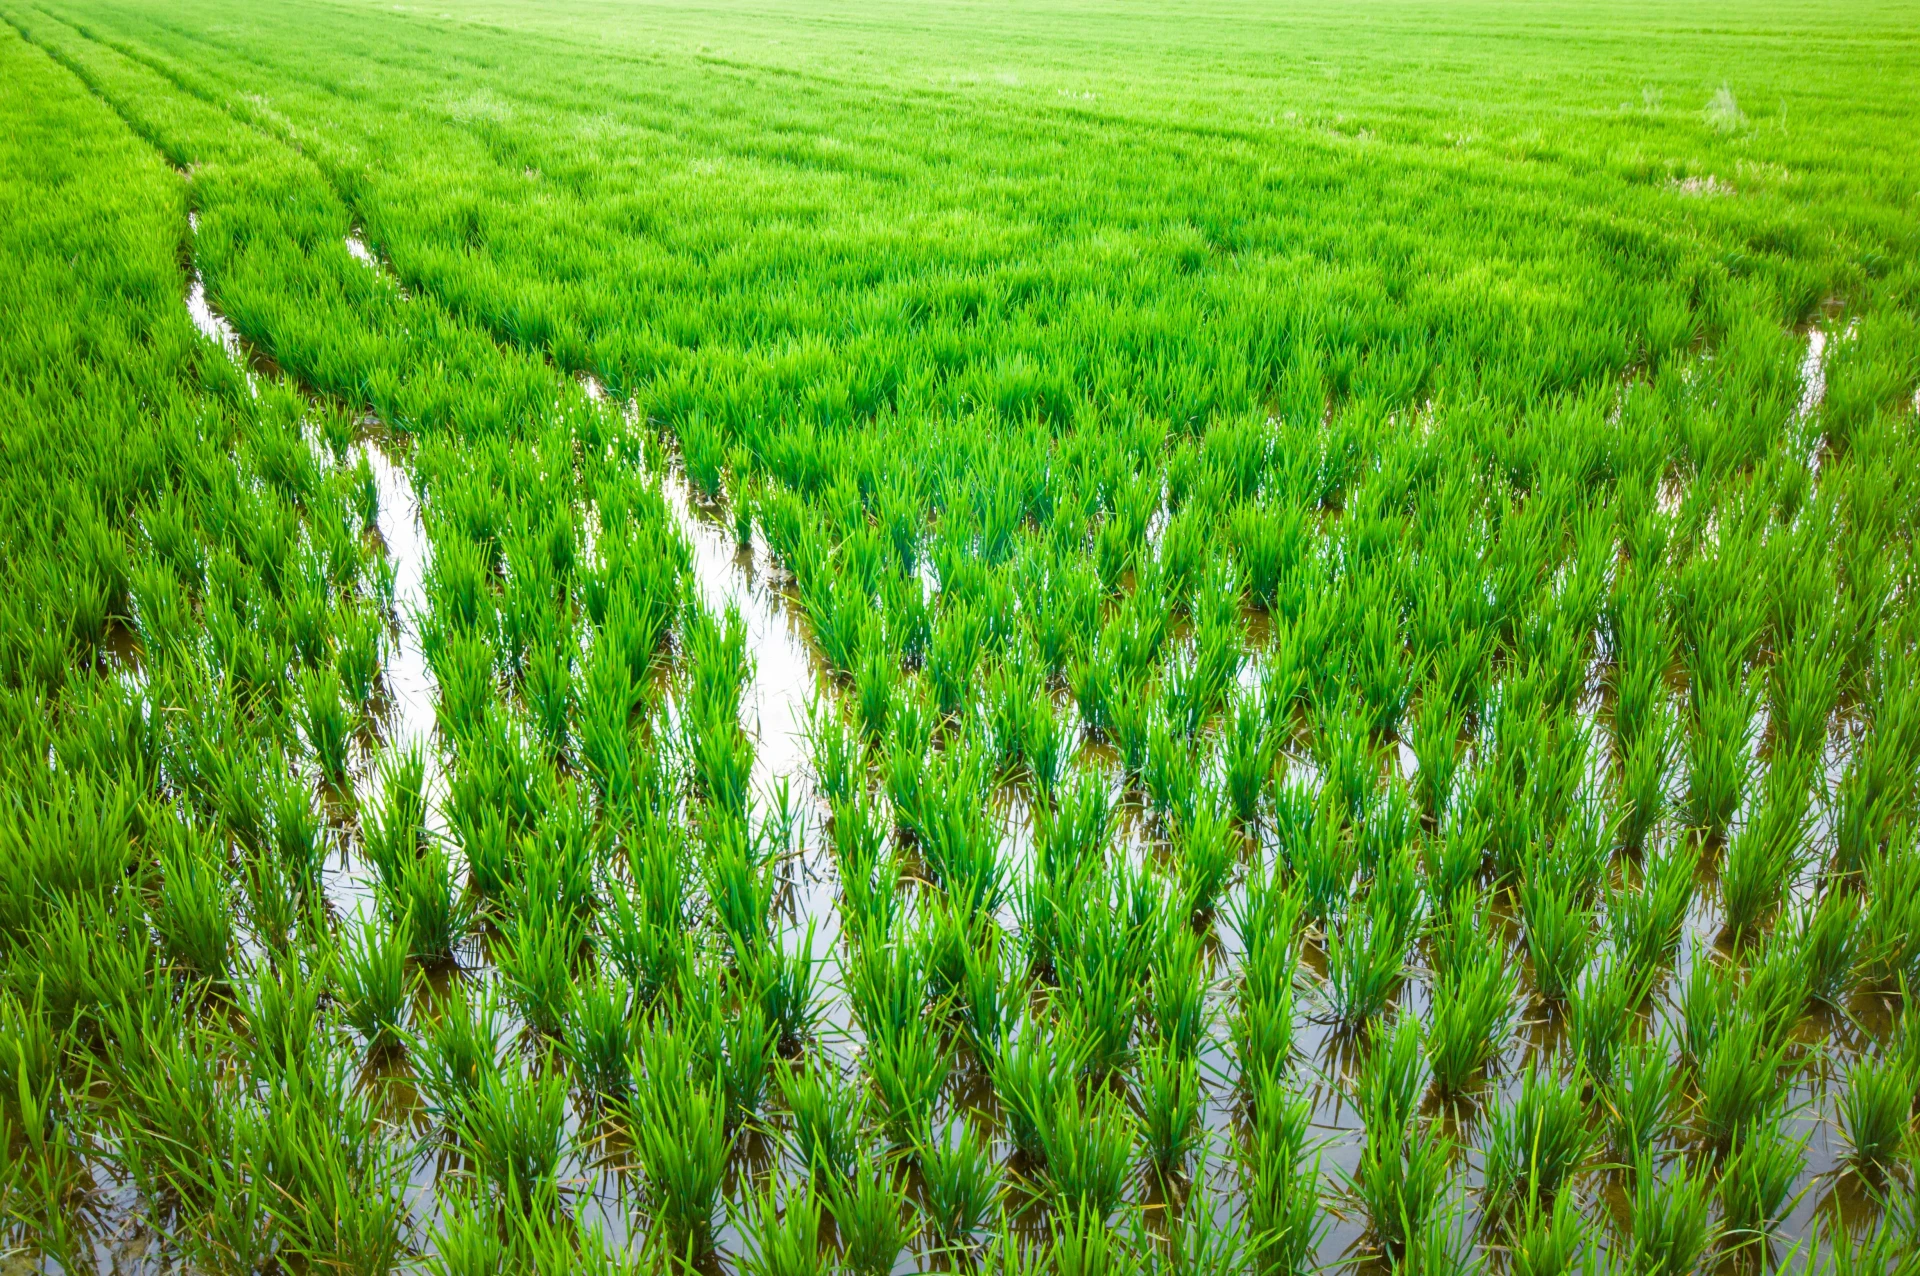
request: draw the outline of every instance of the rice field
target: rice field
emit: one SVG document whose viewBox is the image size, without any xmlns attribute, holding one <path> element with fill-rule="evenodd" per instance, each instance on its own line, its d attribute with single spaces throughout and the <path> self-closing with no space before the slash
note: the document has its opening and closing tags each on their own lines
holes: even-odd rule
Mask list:
<svg viewBox="0 0 1920 1276">
<path fill-rule="evenodd" d="M 0 1 L 0 1271 L 980 1273 L 1913 1273 L 1920 1086 L 1920 561 L 1920 10 L 1899 2 L 1538 3 L 741 0 Z"/>
</svg>

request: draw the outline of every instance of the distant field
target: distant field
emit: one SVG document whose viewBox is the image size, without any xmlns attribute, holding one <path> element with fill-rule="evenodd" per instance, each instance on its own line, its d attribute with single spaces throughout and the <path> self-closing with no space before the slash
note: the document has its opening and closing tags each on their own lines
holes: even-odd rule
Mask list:
<svg viewBox="0 0 1920 1276">
<path fill-rule="evenodd" d="M 1920 8 L 1910 4 L 649 3 L 0 0 L 0 1156 L 0 1270 L 259 1272 L 1185 1273 L 1915 1271 L 1920 948 Z"/>
</svg>

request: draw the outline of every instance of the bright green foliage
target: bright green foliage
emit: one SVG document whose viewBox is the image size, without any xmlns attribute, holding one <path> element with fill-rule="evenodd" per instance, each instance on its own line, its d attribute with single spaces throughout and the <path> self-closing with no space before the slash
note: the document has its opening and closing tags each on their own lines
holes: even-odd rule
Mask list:
<svg viewBox="0 0 1920 1276">
<path fill-rule="evenodd" d="M 891 1271 L 920 1221 L 954 1261 L 993 1270 L 1300 1272 L 1377 1261 L 1434 1272 L 1614 1264 L 1676 1276 L 1783 1233 L 1816 1180 L 1786 1118 L 1830 1114 L 1885 1198 L 1882 1222 L 1825 1240 L 1836 1272 L 1885 1266 L 1915 1213 L 1906 1173 L 1918 1049 L 1863 1039 L 1920 983 L 1919 238 L 1910 13 L 1730 0 L 1696 23 L 1628 4 L 846 5 L 479 0 L 435 8 L 230 0 L 0 0 L 0 1249 L 62 1271 L 90 1262 L 108 1237 L 194 1269 Z M 1603 1133 L 1628 1196 L 1624 1236 L 1586 1244 L 1584 1177 Z M 1324 1203 L 1314 1130 L 1363 1125 Z"/>
</svg>

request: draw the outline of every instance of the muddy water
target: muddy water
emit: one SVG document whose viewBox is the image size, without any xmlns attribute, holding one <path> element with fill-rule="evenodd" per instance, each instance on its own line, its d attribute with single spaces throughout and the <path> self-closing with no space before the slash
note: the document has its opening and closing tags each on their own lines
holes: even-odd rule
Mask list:
<svg viewBox="0 0 1920 1276">
<path fill-rule="evenodd" d="M 350 255 L 395 290 L 403 301 L 409 299 L 409 294 L 388 264 L 371 248 L 360 234 L 354 233 L 345 237 L 345 246 Z"/>
<path fill-rule="evenodd" d="M 1797 407 L 1795 421 L 1800 424 L 1810 420 L 1824 399 L 1826 379 L 1826 356 L 1829 337 L 1823 328 L 1815 327 L 1809 332 L 1807 350 L 1800 367 L 1801 397 Z"/>
<path fill-rule="evenodd" d="M 420 505 L 396 445 L 371 418 L 363 422 L 363 438 L 354 451 L 356 461 L 364 457 L 378 491 L 377 529 L 382 550 L 392 574 L 392 611 L 377 700 L 378 728 L 359 753 L 354 779 L 355 804 L 362 813 L 381 801 L 382 761 L 389 753 L 417 749 L 424 762 L 425 818 L 428 831 L 444 837 L 445 764 L 436 733 L 437 686 L 420 644 L 420 625 L 426 611 L 425 577 L 433 551 L 423 525 Z M 370 866 L 343 841 L 342 851 L 324 881 L 329 901 L 339 916 L 370 915 L 375 883 Z"/>
<path fill-rule="evenodd" d="M 419 502 L 404 468 L 382 445 L 370 441 L 361 448 L 379 488 L 379 535 L 393 571 L 393 603 L 395 627 L 384 670 L 386 700 L 385 733 L 388 746 L 417 744 L 427 756 L 430 790 L 440 763 L 435 741 L 437 689 L 420 643 L 420 624 L 427 610 L 425 576 L 433 552 L 423 527 Z"/>
<path fill-rule="evenodd" d="M 201 335 L 224 351 L 228 358 L 245 375 L 249 388 L 257 398 L 258 388 L 245 345 L 229 321 L 213 307 L 208 298 L 203 276 L 197 264 L 191 264 L 189 274 L 189 288 L 186 301 L 189 317 Z M 189 226 L 191 234 L 198 235 L 198 214 L 189 212 Z"/>
</svg>

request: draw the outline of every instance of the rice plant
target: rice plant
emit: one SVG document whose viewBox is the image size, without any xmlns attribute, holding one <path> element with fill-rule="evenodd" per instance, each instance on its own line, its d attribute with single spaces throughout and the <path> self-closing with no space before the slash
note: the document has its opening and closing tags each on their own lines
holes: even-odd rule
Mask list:
<svg viewBox="0 0 1920 1276">
<path fill-rule="evenodd" d="M 1068 1033 L 1046 1027 L 1028 1015 L 1006 1039 L 989 1061 L 990 1076 L 1006 1111 L 1009 1132 L 1016 1149 L 1030 1158 L 1038 1160 L 1047 1154 L 1043 1133 L 1057 1103 L 1074 1086 L 1080 1071 L 1078 1042 Z"/>
<path fill-rule="evenodd" d="M 629 1123 L 636 1155 L 646 1174 L 648 1205 L 654 1222 L 647 1239 L 663 1257 L 689 1263 L 710 1251 L 732 1136 L 728 1129 L 726 1097 L 708 1065 L 701 1062 L 692 1042 L 667 1023 L 654 1022 L 641 1029 L 633 1068 L 636 1089 Z"/>
<path fill-rule="evenodd" d="M 849 1177 L 828 1180 L 823 1189 L 841 1244 L 841 1267 L 855 1276 L 885 1276 L 913 1235 L 912 1221 L 898 1160 L 863 1148 Z"/>
<path fill-rule="evenodd" d="M 1524 878 L 1519 889 L 1525 922 L 1525 939 L 1532 966 L 1534 986 L 1541 997 L 1549 1003 L 1565 1002 L 1591 956 L 1595 935 L 1592 913 L 1581 901 L 1578 884 L 1557 879 L 1542 865 Z"/>
<path fill-rule="evenodd" d="M 1712 1040 L 1697 1056 L 1694 1079 L 1698 1092 L 1697 1119 L 1705 1144 L 1720 1155 L 1733 1149 L 1741 1135 L 1758 1124 L 1772 1124 L 1787 1099 L 1794 1069 L 1787 1040 L 1776 1039 L 1764 1020 L 1744 1008 L 1731 1012 Z"/>
<path fill-rule="evenodd" d="M 415 980 L 407 964 L 413 945 L 409 927 L 362 917 L 350 928 L 337 953 L 335 967 L 341 1005 L 347 1023 L 359 1034 L 369 1051 L 385 1050 L 401 1041 L 405 1014 Z"/>
<path fill-rule="evenodd" d="M 1657 1035 L 1622 1048 L 1603 1092 L 1609 1120 L 1612 1149 L 1622 1164 L 1631 1169 L 1645 1157 L 1656 1156 L 1675 1128 L 1680 1079 L 1672 1059 L 1671 1044 Z"/>
<path fill-rule="evenodd" d="M 583 940 L 577 924 L 542 905 L 518 910 L 510 917 L 499 959 L 510 998 L 524 1020 L 537 1031 L 556 1038 L 562 1035 L 573 982 L 572 971 Z"/>
<path fill-rule="evenodd" d="M 231 910 L 231 882 L 224 848 L 191 825 L 168 821 L 163 826 L 167 835 L 160 861 L 161 881 L 158 904 L 153 913 L 157 930 L 170 956 L 188 973 L 217 981 L 226 978 L 233 941 Z"/>
<path fill-rule="evenodd" d="M 1136 1119 L 1120 1092 L 1103 1086 L 1077 1087 L 1071 1085 L 1060 1088 L 1038 1115 L 1038 1141 L 1044 1157 L 1043 1175 L 1046 1194 L 1053 1207 L 1070 1215 L 1079 1212 L 1103 1219 L 1111 1215 L 1121 1202 L 1136 1136 Z"/>
<path fill-rule="evenodd" d="M 1798 933 L 1805 958 L 1805 990 L 1808 1003 L 1837 1007 L 1844 1004 L 1847 991 L 1855 977 L 1859 908 L 1857 897 L 1845 891 L 1829 891 L 1823 898 L 1796 917 L 1794 928 Z"/>
<path fill-rule="evenodd" d="M 811 1174 L 843 1178 L 852 1175 L 861 1149 L 861 1131 L 865 1110 L 864 1094 L 836 1066 L 816 1055 L 809 1055 L 798 1069 L 776 1071 L 776 1082 L 783 1102 L 792 1119 L 795 1152 Z"/>
<path fill-rule="evenodd" d="M 1578 1092 L 1567 1084 L 1566 1078 L 1530 1065 L 1523 1075 L 1520 1090 L 1514 1101 L 1495 1110 L 1487 1128 L 1482 1196 L 1483 1216 L 1490 1224 L 1511 1226 L 1517 1212 L 1530 1202 L 1544 1208 L 1552 1203 L 1574 1173 L 1586 1163 L 1594 1144 L 1594 1132 Z"/>
<path fill-rule="evenodd" d="M 1319 1198 L 1320 1160 L 1309 1139 L 1310 1108 L 1304 1099 L 1288 1094 L 1272 1076 L 1262 1078 L 1255 1096 L 1254 1120 L 1240 1166 L 1247 1204 L 1247 1251 L 1252 1267 L 1260 1273 L 1287 1276 L 1305 1270 L 1326 1226 Z"/>
<path fill-rule="evenodd" d="M 1399 919 L 1371 906 L 1356 917 L 1334 927 L 1328 939 L 1326 956 L 1327 972 L 1326 997 L 1333 1020 L 1352 1028 L 1376 1018 L 1393 1002 L 1404 976 L 1407 936 Z"/>
<path fill-rule="evenodd" d="M 531 1072 L 522 1060 L 509 1057 L 499 1068 L 483 1071 L 450 1120 L 460 1146 L 472 1160 L 480 1178 L 497 1200 L 522 1199 L 554 1181 L 565 1143 L 565 1078 L 559 1071 Z"/>
<path fill-rule="evenodd" d="M 824 1276 L 829 1267 L 819 1241 L 822 1212 L 820 1199 L 810 1185 L 787 1192 L 783 1203 L 775 1183 L 769 1182 L 765 1188 L 751 1195 L 741 1225 L 749 1246 L 742 1258 L 741 1270 L 751 1276 Z"/>
<path fill-rule="evenodd" d="M 1578 1210 L 1572 1193 L 1561 1193 L 1545 1208 L 1538 1201 L 1529 1201 L 1510 1238 L 1509 1260 L 1512 1276 L 1566 1276 L 1586 1269 L 1589 1250 L 1588 1225 Z"/>
<path fill-rule="evenodd" d="M 1805 1192 L 1794 1190 L 1805 1169 L 1807 1138 L 1790 1139 L 1776 1128 L 1761 1127 L 1737 1141 L 1737 1150 L 1723 1163 L 1717 1185 L 1723 1243 L 1736 1248 L 1756 1248 L 1765 1256 L 1771 1254 L 1771 1241 Z"/>
<path fill-rule="evenodd" d="M 1427 1082 L 1421 1068 L 1418 1022 L 1406 1017 L 1391 1030 L 1375 1031 L 1356 1083 L 1356 1102 L 1368 1135 L 1357 1166 L 1349 1173 L 1348 1188 L 1366 1210 L 1374 1237 L 1389 1254 L 1399 1254 L 1425 1230 L 1452 1176 L 1453 1144 L 1442 1132 L 1417 1117 L 1416 1103 Z"/>
<path fill-rule="evenodd" d="M 877 1098 L 882 1125 L 895 1148 L 910 1149 L 925 1141 L 934 1104 L 947 1081 L 952 1061 L 946 1045 L 925 1022 L 914 1018 L 907 1026 L 869 1037 L 863 1062 Z"/>
<path fill-rule="evenodd" d="M 992 1142 L 983 1136 L 969 1120 L 955 1116 L 933 1131 L 929 1142 L 916 1149 L 924 1203 L 925 1228 L 931 1237 L 942 1245 L 963 1253 L 970 1252 L 975 1236 L 988 1225 L 1001 1195 L 1000 1168 Z"/>
<path fill-rule="evenodd" d="M 1903 1059 L 1869 1059 L 1857 1061 L 1850 1070 L 1846 1087 L 1840 1094 L 1837 1114 L 1851 1164 L 1866 1173 L 1883 1174 L 1902 1157 L 1911 1131 L 1914 1090 L 1911 1077 Z"/>
<path fill-rule="evenodd" d="M 1449 943 L 1459 951 L 1441 962 L 1432 986 L 1432 1007 L 1424 1036 L 1428 1064 L 1436 1088 L 1444 1095 L 1460 1095 L 1473 1087 L 1502 1049 L 1515 1014 L 1514 1004 L 1518 985 L 1517 975 L 1483 922 L 1476 924 L 1474 904 L 1469 895 L 1456 902 L 1451 939 L 1440 944 L 1443 955 Z"/>
<path fill-rule="evenodd" d="M 1613 893 L 1605 903 L 1617 953 L 1635 971 L 1659 967 L 1671 960 L 1680 941 L 1686 913 L 1691 901 L 1699 853 L 1694 843 L 1675 842 L 1658 855 L 1648 857 L 1641 888 Z"/>
<path fill-rule="evenodd" d="M 456 981 L 436 1011 L 406 1037 L 412 1065 L 430 1104 L 448 1119 L 459 1112 L 465 1100 L 479 1088 L 483 1077 L 498 1069 L 504 1028 L 500 1008 L 491 987 L 483 985 L 476 993 L 463 982 Z"/>
<path fill-rule="evenodd" d="M 1811 765 L 1801 757 L 1776 757 L 1764 779 L 1764 795 L 1758 814 L 1731 837 L 1720 876 L 1727 928 L 1735 937 L 1746 938 L 1778 908 L 1791 881 L 1802 867 L 1804 826 Z"/>
<path fill-rule="evenodd" d="M 1681 1161 L 1663 1174 L 1657 1171 L 1652 1160 L 1644 1156 L 1636 1165 L 1630 1207 L 1632 1242 L 1626 1261 L 1636 1276 L 1685 1276 L 1693 1271 L 1717 1237 L 1717 1226 L 1712 1217 L 1712 1184 Z"/>
<path fill-rule="evenodd" d="M 382 883 L 380 893 L 385 910 L 408 935 L 412 944 L 412 956 L 424 964 L 451 964 L 473 921 L 470 902 L 456 879 L 450 858 L 441 840 L 430 837 L 418 854 L 402 859 L 394 875 Z"/>
<path fill-rule="evenodd" d="M 1164 1046 L 1148 1048 L 1141 1053 L 1134 1099 L 1140 1114 L 1140 1135 L 1152 1167 L 1162 1175 L 1177 1174 L 1200 1143 L 1200 1096 L 1197 1060 Z"/>
<path fill-rule="evenodd" d="M 572 989 L 561 1048 L 583 1089 L 598 1101 L 620 1106 L 628 1100 L 632 1087 L 630 1056 L 634 1046 L 636 1018 L 628 985 L 602 976 L 579 979 Z"/>
<path fill-rule="evenodd" d="M 1205 1002 L 1207 987 L 1200 938 L 1187 926 L 1171 918 L 1162 928 L 1150 960 L 1149 991 L 1144 1003 L 1153 1038 L 1175 1054 L 1190 1057 L 1197 1051 L 1207 1032 L 1208 1018 Z"/>
</svg>

